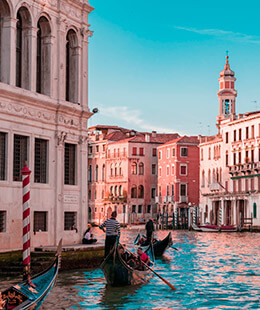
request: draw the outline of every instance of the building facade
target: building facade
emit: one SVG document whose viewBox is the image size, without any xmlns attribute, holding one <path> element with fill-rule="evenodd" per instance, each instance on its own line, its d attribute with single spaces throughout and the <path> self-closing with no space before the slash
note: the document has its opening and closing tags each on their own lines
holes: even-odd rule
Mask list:
<svg viewBox="0 0 260 310">
<path fill-rule="evenodd" d="M 184 136 L 168 142 L 158 147 L 158 187 L 156 201 L 158 205 L 158 210 L 160 214 L 169 217 L 173 220 L 176 227 L 187 227 L 188 225 L 189 209 L 199 205 L 199 149 L 198 147 L 199 141 L 198 137 L 192 137 Z"/>
<path fill-rule="evenodd" d="M 64 244 L 78 243 L 87 225 L 87 127 L 88 119 L 91 115 L 88 106 L 88 40 L 91 33 L 88 22 L 88 15 L 93 9 L 86 0 L 59 1 L 55 0 L 0 0 L 0 162 L 0 250 L 14 250 L 22 247 L 22 194 L 21 171 L 26 161 L 31 171 L 31 246 L 56 245 L 61 237 Z"/>
<path fill-rule="evenodd" d="M 90 128 L 89 139 L 89 214 L 91 222 L 98 224 L 110 217 L 112 211 L 116 210 L 118 213 L 118 220 L 122 223 L 127 224 L 136 223 L 151 217 L 156 217 L 157 211 L 157 207 L 155 201 L 157 185 L 157 170 L 158 162 L 157 149 L 158 145 L 162 144 L 179 136 L 178 134 L 143 133 L 114 126 L 96 126 Z"/>
<path fill-rule="evenodd" d="M 210 137 L 201 137 L 200 143 L 200 219 L 203 224 L 207 222 L 218 225 L 236 225 L 242 229 L 248 226 L 255 227 L 260 227 L 260 173 L 260 111 L 251 112 L 240 114 L 236 114 L 236 99 L 237 93 L 235 89 L 235 78 L 234 73 L 230 68 L 228 56 L 227 56 L 224 70 L 220 72 L 219 84 L 220 88 L 218 92 L 219 104 L 219 114 L 217 117 L 218 134 Z"/>
</svg>

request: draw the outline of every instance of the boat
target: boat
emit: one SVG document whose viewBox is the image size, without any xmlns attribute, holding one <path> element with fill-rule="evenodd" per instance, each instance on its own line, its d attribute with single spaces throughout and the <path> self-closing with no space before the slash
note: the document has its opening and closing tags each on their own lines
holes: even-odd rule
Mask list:
<svg viewBox="0 0 260 310">
<path fill-rule="evenodd" d="M 115 246 L 106 257 L 101 265 L 101 269 L 105 276 L 108 285 L 113 286 L 139 285 L 146 283 L 152 278 L 153 274 L 149 269 L 142 271 L 134 269 L 127 264 L 121 256 L 119 252 L 118 246 Z"/>
<path fill-rule="evenodd" d="M 169 234 L 162 240 L 158 240 L 156 241 L 152 244 L 147 247 L 146 245 L 146 249 L 145 252 L 149 251 L 151 248 L 151 251 L 153 251 L 155 257 L 159 257 L 163 255 L 167 248 L 171 246 L 173 244 L 172 241 L 171 232 L 169 232 Z M 138 235 L 136 238 L 134 243 L 137 244 L 138 241 L 140 237 L 140 234 L 138 234 Z M 140 246 L 142 246 L 141 244 Z"/>
<path fill-rule="evenodd" d="M 47 296 L 51 290 L 54 284 L 57 277 L 60 263 L 60 259 L 61 255 L 62 247 L 61 241 L 60 240 L 58 247 L 55 260 L 53 262 L 48 268 L 40 273 L 35 275 L 19 284 L 14 285 L 0 294 L 0 309 L 5 310 L 14 310 L 39 309 L 42 303 Z"/>
<path fill-rule="evenodd" d="M 205 224 L 201 225 L 192 225 L 192 228 L 197 231 L 208 232 L 235 232 L 237 231 L 237 227 L 232 225 L 220 225 L 222 226 L 216 225 Z"/>
</svg>

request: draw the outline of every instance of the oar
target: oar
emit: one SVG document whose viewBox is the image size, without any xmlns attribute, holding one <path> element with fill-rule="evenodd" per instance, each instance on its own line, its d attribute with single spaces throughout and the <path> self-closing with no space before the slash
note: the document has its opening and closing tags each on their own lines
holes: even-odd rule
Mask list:
<svg viewBox="0 0 260 310">
<path fill-rule="evenodd" d="M 176 290 L 176 288 L 170 283 L 156 272 L 144 262 L 142 260 L 142 264 L 143 264 L 156 275 L 169 286 L 172 290 Z M 133 255 L 134 257 L 138 259 L 138 257 L 133 253 L 125 247 L 122 245 L 121 245 L 128 253 Z"/>
<path fill-rule="evenodd" d="M 170 247 L 172 248 L 177 251 L 178 251 L 178 249 L 172 246 Z"/>
</svg>

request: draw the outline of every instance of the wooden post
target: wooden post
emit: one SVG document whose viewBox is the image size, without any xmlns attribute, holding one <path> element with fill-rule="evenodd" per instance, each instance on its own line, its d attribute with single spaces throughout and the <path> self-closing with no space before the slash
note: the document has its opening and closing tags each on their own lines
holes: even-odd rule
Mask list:
<svg viewBox="0 0 260 310">
<path fill-rule="evenodd" d="M 28 275 L 30 275 L 30 207 L 29 203 L 30 197 L 30 176 L 31 172 L 27 166 L 27 164 L 25 161 L 25 165 L 21 172 L 22 176 L 23 196 L 23 261 L 24 271 L 23 276 L 24 280 L 28 278 Z"/>
</svg>

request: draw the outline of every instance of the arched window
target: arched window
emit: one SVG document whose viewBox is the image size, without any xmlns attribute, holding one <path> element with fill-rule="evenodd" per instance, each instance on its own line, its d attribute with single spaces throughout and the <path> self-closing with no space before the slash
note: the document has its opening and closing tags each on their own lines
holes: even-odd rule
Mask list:
<svg viewBox="0 0 260 310">
<path fill-rule="evenodd" d="M 220 168 L 219 175 L 219 182 L 222 183 L 222 168 Z"/>
<path fill-rule="evenodd" d="M 0 81 L 6 83 L 10 83 L 10 52 L 11 48 L 10 31 L 11 27 L 10 22 L 11 24 L 10 13 L 10 9 L 6 0 L 0 0 Z M 5 40 L 2 39 L 5 38 Z"/>
<path fill-rule="evenodd" d="M 115 176 L 117 176 L 117 164 L 115 164 Z"/>
<path fill-rule="evenodd" d="M 113 186 L 111 186 L 110 189 L 110 195 L 113 196 Z"/>
<path fill-rule="evenodd" d="M 110 167 L 110 176 L 113 176 L 113 164 L 111 164 Z"/>
<path fill-rule="evenodd" d="M 30 73 L 31 55 L 30 51 L 31 43 L 31 37 L 30 33 L 31 27 L 31 17 L 29 12 L 26 7 L 21 7 L 17 13 L 16 36 L 16 86 L 21 87 L 26 89 L 30 89 L 30 79 L 31 81 Z"/>
<path fill-rule="evenodd" d="M 37 34 L 37 56 L 36 87 L 36 91 L 43 94 L 50 95 L 51 71 L 51 30 L 49 22 L 46 17 L 42 16 L 39 20 L 37 25 L 38 29 Z"/>
<path fill-rule="evenodd" d="M 115 196 L 118 196 L 118 188 L 119 187 L 115 186 L 115 191 L 114 192 Z"/>
<path fill-rule="evenodd" d="M 66 39 L 67 39 L 66 50 L 66 101 L 69 101 L 74 103 L 78 103 L 78 57 L 79 59 L 78 50 L 78 39 L 75 31 L 71 29 L 70 29 L 67 34 Z"/>
<path fill-rule="evenodd" d="M 144 163 L 140 162 L 142 163 L 139 163 L 139 175 L 144 175 Z"/>
<path fill-rule="evenodd" d="M 138 188 L 138 198 L 144 198 L 144 188 L 141 184 Z"/>
<path fill-rule="evenodd" d="M 102 169 L 102 181 L 106 180 L 105 179 L 105 164 L 103 164 Z"/>
<path fill-rule="evenodd" d="M 137 163 L 135 162 L 133 162 L 131 166 L 131 171 L 133 175 L 136 175 L 137 173 Z"/>
<path fill-rule="evenodd" d="M 98 165 L 96 165 L 95 172 L 95 177 L 96 175 L 95 181 L 98 181 Z"/>
<path fill-rule="evenodd" d="M 202 187 L 206 186 L 205 185 L 205 172 L 203 169 L 202 173 L 201 186 Z"/>
<path fill-rule="evenodd" d="M 89 165 L 89 169 L 88 167 L 89 173 L 89 182 L 92 182 L 92 165 Z"/>
<path fill-rule="evenodd" d="M 219 180 L 219 175 L 218 168 L 216 168 L 216 181 L 218 184 Z"/>
<path fill-rule="evenodd" d="M 208 185 L 212 184 L 211 183 L 211 171 L 209 168 L 208 173 Z"/>
<path fill-rule="evenodd" d="M 211 148 L 209 146 L 208 153 L 208 158 L 210 161 L 211 157 Z"/>
<path fill-rule="evenodd" d="M 215 183 L 216 181 L 215 167 L 213 170 L 212 179 L 212 183 Z"/>
<path fill-rule="evenodd" d="M 120 162 L 119 167 L 119 175 L 122 176 L 122 167 Z"/>
<path fill-rule="evenodd" d="M 133 186 L 131 189 L 131 198 L 137 198 L 137 187 L 138 186 L 134 185 Z"/>
<path fill-rule="evenodd" d="M 119 196 L 122 196 L 123 195 L 122 190 L 122 185 L 120 185 L 119 188 Z"/>
</svg>

